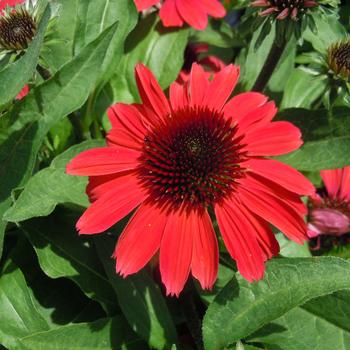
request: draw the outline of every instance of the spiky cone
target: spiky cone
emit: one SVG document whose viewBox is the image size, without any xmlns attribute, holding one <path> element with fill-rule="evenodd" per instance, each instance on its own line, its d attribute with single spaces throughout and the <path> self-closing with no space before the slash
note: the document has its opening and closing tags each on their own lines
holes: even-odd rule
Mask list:
<svg viewBox="0 0 350 350">
<path fill-rule="evenodd" d="M 349 81 L 350 79 L 350 39 L 345 39 L 334 44 L 329 47 L 327 51 L 327 62 L 329 70 L 337 77 Z"/>
<path fill-rule="evenodd" d="M 32 16 L 27 10 L 23 8 L 13 9 L 6 13 L 2 16 L 0 16 L 0 44 L 3 49 L 10 51 L 21 51 L 26 49 L 34 37 L 37 29 L 36 21 Z"/>
<path fill-rule="evenodd" d="M 283 20 L 289 18 L 295 21 L 299 20 L 304 13 L 305 13 L 307 9 L 318 6 L 317 1 L 311 0 L 254 0 L 251 5 L 252 7 L 263 8 L 263 10 L 258 14 L 261 16 L 267 16 L 272 15 L 278 20 Z"/>
</svg>

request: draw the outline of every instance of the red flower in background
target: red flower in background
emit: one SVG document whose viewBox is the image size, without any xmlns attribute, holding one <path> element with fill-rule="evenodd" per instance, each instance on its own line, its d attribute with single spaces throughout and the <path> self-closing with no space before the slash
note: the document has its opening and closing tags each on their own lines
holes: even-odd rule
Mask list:
<svg viewBox="0 0 350 350">
<path fill-rule="evenodd" d="M 350 232 L 350 165 L 344 168 L 331 170 L 324 170 L 320 172 L 322 178 L 325 186 L 326 192 L 323 196 L 315 195 L 311 199 L 312 208 L 310 212 L 310 222 L 308 226 L 308 236 L 311 238 L 322 235 L 328 235 L 340 236 L 349 232 Z"/>
<path fill-rule="evenodd" d="M 25 0 L 0 0 L 0 15 L 2 12 L 6 7 L 7 6 L 13 7 L 17 5 L 17 4 L 21 4 L 25 2 Z"/>
<path fill-rule="evenodd" d="M 192 27 L 198 30 L 202 30 L 205 29 L 208 23 L 208 15 L 218 18 L 223 18 L 226 14 L 225 9 L 219 0 L 164 0 L 160 10 L 160 17 L 164 26 L 169 27 L 179 27 L 183 26 L 184 22 L 188 24 Z M 159 3 L 159 0 L 134 0 L 138 11 L 142 11 Z"/>
<path fill-rule="evenodd" d="M 29 87 L 30 86 L 26 85 L 24 87 L 16 97 L 17 100 L 20 100 L 24 98 L 29 92 Z"/>
<path fill-rule="evenodd" d="M 215 56 L 211 55 L 207 55 L 209 47 L 208 44 L 200 43 L 191 43 L 186 46 L 184 65 L 177 79 L 177 82 L 182 84 L 189 80 L 191 68 L 193 63 L 197 63 L 201 65 L 205 69 L 207 73 L 207 77 L 210 78 L 213 73 L 217 73 L 226 66 L 224 62 Z"/>
<path fill-rule="evenodd" d="M 112 127 L 107 137 L 107 147 L 91 149 L 80 154 L 67 165 L 67 172 L 73 175 L 90 176 L 87 191 L 92 203 L 76 224 L 80 234 L 93 234 L 103 232 L 136 208 L 136 210 L 119 239 L 114 253 L 117 272 L 124 276 L 138 272 L 159 251 L 161 277 L 169 295 L 179 295 L 190 273 L 199 280 L 203 288 L 211 288 L 215 282 L 218 268 L 218 245 L 208 209 L 214 210 L 224 242 L 241 274 L 249 281 L 258 280 L 264 276 L 264 261 L 279 253 L 279 246 L 268 223 L 272 223 L 293 240 L 300 243 L 307 239 L 306 226 L 303 217 L 306 213 L 306 209 L 299 196 L 314 194 L 313 185 L 301 174 L 287 165 L 264 157 L 284 154 L 299 148 L 302 143 L 299 129 L 290 123 L 282 121 L 271 122 L 277 111 L 274 102 L 268 102 L 267 96 L 254 92 L 242 93 L 228 100 L 238 80 L 240 68 L 230 65 L 224 68 L 209 82 L 202 67 L 194 63 L 189 80 L 185 85 L 174 82 L 170 87 L 170 99 L 167 99 L 151 72 L 143 65 L 136 66 L 136 80 L 143 104 L 128 105 L 119 103 L 108 109 Z"/>
</svg>

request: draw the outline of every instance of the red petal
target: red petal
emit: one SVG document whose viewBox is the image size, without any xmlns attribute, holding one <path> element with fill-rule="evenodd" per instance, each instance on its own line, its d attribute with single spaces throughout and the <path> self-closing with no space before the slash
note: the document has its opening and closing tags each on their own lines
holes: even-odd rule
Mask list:
<svg viewBox="0 0 350 350">
<path fill-rule="evenodd" d="M 320 171 L 320 174 L 322 178 L 326 188 L 329 196 L 334 199 L 335 198 L 336 198 L 340 189 L 342 180 L 342 169 L 334 169 L 332 170 L 324 170 Z"/>
<path fill-rule="evenodd" d="M 160 10 L 159 15 L 161 19 L 164 26 L 167 27 L 171 27 L 173 26 L 178 27 L 182 27 L 183 23 L 183 20 L 180 15 L 176 7 L 176 1 L 174 0 L 165 0 Z"/>
<path fill-rule="evenodd" d="M 191 105 L 196 106 L 202 106 L 203 100 L 205 96 L 208 86 L 208 80 L 202 67 L 196 63 L 194 63 L 191 70 L 190 77 L 190 95 Z"/>
<path fill-rule="evenodd" d="M 170 86 L 170 87 L 169 91 L 171 104 L 173 109 L 175 110 L 179 109 L 184 108 L 184 106 L 188 104 L 188 100 L 187 93 L 184 86 L 183 85 L 178 83 L 179 82 L 173 82 Z"/>
<path fill-rule="evenodd" d="M 225 16 L 226 15 L 226 11 L 224 7 L 219 1 L 215 0 L 200 0 L 202 1 L 198 2 L 199 5 L 202 9 L 203 10 L 210 15 L 216 18 L 220 18 Z"/>
<path fill-rule="evenodd" d="M 251 170 L 251 171 L 279 184 L 280 185 L 290 191 L 302 195 L 311 195 L 315 193 L 315 189 L 312 183 L 303 175 L 299 172 L 293 168 L 278 161 L 270 159 L 251 159 L 243 164 Z"/>
<path fill-rule="evenodd" d="M 272 258 L 274 256 L 278 255 L 280 249 L 279 244 L 274 235 L 271 229 L 267 223 L 263 220 L 255 215 L 247 208 L 241 205 L 240 208 L 243 214 L 255 229 L 255 236 L 262 250 L 264 259 L 265 260 Z"/>
<path fill-rule="evenodd" d="M 206 12 L 202 10 L 199 6 L 195 6 L 199 3 L 195 0 L 171 0 L 176 2 L 177 10 L 182 19 L 192 27 L 198 30 L 202 30 L 206 28 L 208 23 L 208 17 Z"/>
<path fill-rule="evenodd" d="M 96 176 L 89 177 L 89 181 L 86 188 L 86 192 L 89 197 L 89 201 L 93 202 L 106 193 L 112 190 L 117 186 L 119 186 L 124 183 L 129 181 L 134 181 L 130 175 L 134 173 L 132 169 L 131 171 L 126 171 L 115 174 Z"/>
<path fill-rule="evenodd" d="M 135 70 L 135 75 L 138 88 L 140 96 L 142 100 L 146 107 L 154 111 L 157 116 L 158 116 L 160 121 L 165 117 L 170 114 L 170 109 L 168 101 L 163 92 L 152 72 L 148 68 L 142 64 L 137 64 Z"/>
<path fill-rule="evenodd" d="M 193 249 L 191 267 L 192 275 L 199 280 L 203 289 L 211 289 L 216 280 L 218 268 L 219 256 L 217 239 L 209 216 L 207 212 L 202 213 L 197 216 L 193 216 Z"/>
<path fill-rule="evenodd" d="M 146 129 L 142 121 L 144 117 L 137 108 L 136 105 L 128 105 L 119 103 L 110 107 L 107 112 L 108 116 L 113 128 L 120 129 L 126 129 L 130 133 L 140 140 L 143 140 L 146 132 Z"/>
<path fill-rule="evenodd" d="M 118 241 L 115 251 L 114 256 L 116 259 L 116 271 L 125 277 L 142 269 L 157 251 L 159 248 L 167 219 L 167 215 L 161 210 L 157 206 L 143 203 L 131 219 L 124 230 Z"/>
<path fill-rule="evenodd" d="M 129 181 L 121 182 L 119 186 L 115 186 L 95 201 L 91 205 L 84 213 L 78 221 L 76 226 L 80 234 L 93 234 L 105 231 L 124 217 L 134 209 L 146 198 L 146 194 L 143 193 L 135 177 L 131 175 Z"/>
<path fill-rule="evenodd" d="M 120 146 L 133 149 L 139 151 L 140 151 L 142 147 L 142 143 L 140 139 L 136 137 L 125 129 L 115 128 L 113 128 L 107 135 L 106 139 L 108 146 L 112 147 L 115 146 Z"/>
<path fill-rule="evenodd" d="M 295 242 L 302 244 L 305 239 L 307 239 L 306 230 L 306 225 L 302 218 L 298 214 L 282 201 L 271 194 L 254 189 L 255 190 L 244 188 L 242 185 L 238 195 L 244 205 L 266 221 L 271 223 L 282 231 L 287 236 Z"/>
<path fill-rule="evenodd" d="M 255 237 L 255 229 L 242 213 L 240 206 L 233 201 L 227 201 L 221 206 L 216 206 L 215 211 L 221 233 L 227 249 L 232 257 L 237 262 L 237 267 L 242 276 L 250 282 L 261 279 L 264 274 L 264 260 L 262 251 Z"/>
<path fill-rule="evenodd" d="M 21 91 L 20 91 L 16 97 L 17 100 L 20 100 L 24 98 L 29 92 L 29 86 L 27 85 L 25 85 Z M 0 10 L 1 8 L 1 3 L 0 5 Z"/>
<path fill-rule="evenodd" d="M 247 144 L 245 149 L 250 152 L 251 155 L 258 156 L 271 156 L 280 155 L 291 152 L 297 149 L 302 145 L 301 134 L 300 130 L 292 124 L 288 122 L 281 121 L 279 122 L 275 122 L 264 125 L 257 129 L 253 132 L 246 134 L 242 142 Z"/>
<path fill-rule="evenodd" d="M 273 119 L 277 112 L 277 109 L 274 102 L 270 101 L 263 105 L 248 113 L 238 122 L 239 130 L 239 134 L 243 134 L 246 133 L 247 135 L 255 131 L 259 128 L 265 125 L 270 125 L 271 120 Z"/>
<path fill-rule="evenodd" d="M 193 217 L 194 213 L 188 214 L 180 211 L 169 214 L 168 220 L 161 243 L 160 254 L 160 270 L 162 279 L 167 291 L 167 295 L 174 295 L 178 296 L 185 284 L 189 274 L 192 257 L 193 243 Z"/>
<path fill-rule="evenodd" d="M 228 101 L 224 108 L 224 113 L 226 118 L 231 118 L 239 122 L 250 112 L 255 112 L 258 108 L 266 103 L 268 99 L 268 97 L 262 94 L 255 92 L 246 92 L 237 95 Z"/>
<path fill-rule="evenodd" d="M 214 75 L 214 78 L 210 84 L 207 90 L 206 96 L 204 102 L 209 108 L 220 111 L 223 107 L 225 103 L 230 96 L 238 80 L 239 76 L 239 67 L 230 64 Z"/>
<path fill-rule="evenodd" d="M 134 0 L 136 6 L 138 11 L 140 12 L 147 9 L 152 6 L 157 5 L 155 4 L 159 3 L 159 0 Z"/>
<path fill-rule="evenodd" d="M 74 158 L 67 164 L 66 171 L 68 174 L 85 176 L 104 175 L 111 174 L 133 169 L 139 165 L 138 159 L 140 156 L 140 152 L 127 148 L 114 146 L 116 147 L 96 148 L 82 152 Z"/>
<path fill-rule="evenodd" d="M 345 199 L 350 200 L 350 166 L 346 166 L 348 167 L 343 168 L 342 180 L 339 193 L 340 198 L 344 198 Z"/>
</svg>

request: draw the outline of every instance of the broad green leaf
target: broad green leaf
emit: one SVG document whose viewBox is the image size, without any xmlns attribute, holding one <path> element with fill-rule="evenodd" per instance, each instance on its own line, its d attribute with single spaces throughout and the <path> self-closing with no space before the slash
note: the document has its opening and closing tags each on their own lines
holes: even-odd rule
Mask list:
<svg viewBox="0 0 350 350">
<path fill-rule="evenodd" d="M 65 171 L 67 163 L 75 156 L 81 152 L 90 148 L 103 146 L 104 141 L 87 141 L 72 147 L 54 159 L 50 167 L 44 169 L 35 174 L 28 182 L 19 197 L 11 208 L 4 214 L 4 219 L 11 222 L 18 222 L 29 219 L 33 217 L 43 216 L 47 216 L 53 211 L 57 204 L 68 203 L 72 203 L 83 207 L 87 207 L 89 203 L 85 191 L 88 178 L 68 175 Z"/>
<path fill-rule="evenodd" d="M 307 350 L 311 349 L 326 350 L 332 349 L 343 350 L 347 350 L 350 346 L 350 308 L 349 299 L 350 295 L 348 291 L 341 291 L 333 294 L 314 299 L 300 307 L 293 309 L 278 319 L 262 328 L 248 339 L 251 341 L 260 342 L 277 346 L 284 350 Z"/>
<path fill-rule="evenodd" d="M 143 63 L 155 74 L 162 88 L 167 88 L 176 78 L 183 64 L 184 58 L 184 51 L 187 43 L 188 33 L 188 29 L 168 29 L 161 26 L 156 14 L 152 14 L 140 21 L 137 26 L 128 37 L 126 41 L 125 51 L 126 53 L 121 61 L 116 74 L 112 80 L 111 85 L 114 91 L 115 100 L 126 103 L 138 101 L 138 93 L 135 80 L 134 71 L 136 63 Z"/>
<path fill-rule="evenodd" d="M 275 39 L 275 30 L 273 29 L 265 38 L 263 42 L 257 50 L 254 45 L 259 37 L 260 30 L 254 32 L 253 36 L 248 49 L 244 64 L 241 64 L 241 74 L 240 81 L 243 85 L 245 90 L 250 90 L 257 78 L 264 64 L 272 44 Z M 294 66 L 296 44 L 295 40 L 290 40 L 282 55 L 282 56 L 271 78 L 268 87 L 274 91 L 282 91 L 287 80 L 290 75 L 290 71 Z"/>
<path fill-rule="evenodd" d="M 102 319 L 95 322 L 87 323 L 69 324 L 58 328 L 32 334 L 18 339 L 18 345 L 13 349 L 20 350 L 56 350 L 60 349 L 69 350 L 103 350 L 118 349 L 122 350 L 133 349 L 137 350 L 145 349 L 143 342 L 138 338 L 125 325 L 125 321 L 122 317 L 118 316 L 113 318 Z"/>
<path fill-rule="evenodd" d="M 146 273 L 141 271 L 124 279 L 115 273 L 115 262 L 111 257 L 115 243 L 105 235 L 100 237 L 95 237 L 95 241 L 99 255 L 104 265 L 107 274 L 117 295 L 120 306 L 132 329 L 144 339 L 145 339 L 152 348 L 161 349 L 169 347 L 177 341 L 176 331 L 168 309 L 164 299 L 159 289 L 152 280 Z"/>
<path fill-rule="evenodd" d="M 50 6 L 46 6 L 45 12 L 38 28 L 37 34 L 29 46 L 25 54 L 18 60 L 8 66 L 0 72 L 0 107 L 11 101 L 21 90 L 25 84 L 29 81 L 35 71 L 39 56 L 41 46 L 44 38 L 45 32 L 50 16 Z"/>
<path fill-rule="evenodd" d="M 114 24 L 101 34 L 98 38 L 83 49 L 80 54 L 67 64 L 50 79 L 31 91 L 22 102 L 16 105 L 12 111 L 0 118 L 0 162 L 1 166 L 0 171 L 0 201 L 5 201 L 10 196 L 12 189 L 22 186 L 26 183 L 33 170 L 38 152 L 47 132 L 61 119 L 81 106 L 89 95 L 101 73 L 100 65 L 108 49 L 110 41 L 118 24 Z"/>
<path fill-rule="evenodd" d="M 325 15 L 323 16 L 315 15 L 313 16 L 318 32 L 314 33 L 308 28 L 303 35 L 304 39 L 309 42 L 315 50 L 323 54 L 326 54 L 327 50 L 330 45 L 339 41 L 347 37 L 347 32 L 346 30 L 335 15 Z"/>
<path fill-rule="evenodd" d="M 116 303 L 116 298 L 110 283 L 105 275 L 103 268 L 98 258 L 91 241 L 78 235 L 74 226 L 76 219 L 75 217 L 64 217 L 64 215 L 53 215 L 44 219 L 34 219 L 23 224 L 21 228 L 28 237 L 34 248 L 38 257 L 39 263 L 45 274 L 52 278 L 66 277 L 74 281 L 82 290 L 87 296 L 100 302 L 106 310 L 113 310 Z"/>
<path fill-rule="evenodd" d="M 281 112 L 280 119 L 287 120 L 293 123 L 301 129 L 304 145 L 298 150 L 289 154 L 277 157 L 282 161 L 287 163 L 301 170 L 310 171 L 314 171 L 324 169 L 340 168 L 350 164 L 350 109 L 346 108 L 334 108 L 331 117 L 326 110 L 311 111 L 304 109 L 289 109 Z"/>
<path fill-rule="evenodd" d="M 268 323 L 276 319 L 295 307 L 303 304 L 310 299 L 343 289 L 350 288 L 350 262 L 337 258 L 323 257 L 321 258 L 292 258 L 276 259 L 268 262 L 264 279 L 258 282 L 250 283 L 239 276 L 237 280 L 230 281 L 209 307 L 205 316 L 203 326 L 204 343 L 207 350 L 221 349 L 234 342 L 246 337 Z"/>
<path fill-rule="evenodd" d="M 327 80 L 324 79 L 324 77 L 316 77 L 309 74 L 302 70 L 297 68 L 290 75 L 285 87 L 282 101 L 280 107 L 281 110 L 288 108 L 310 108 L 315 101 L 324 93 L 327 87 Z"/>
<path fill-rule="evenodd" d="M 10 349 L 14 347 L 18 338 L 24 337 L 33 333 L 49 330 L 49 326 L 44 317 L 40 312 L 40 308 L 35 299 L 31 291 L 27 286 L 23 275 L 19 269 L 13 264 L 8 264 L 0 276 L 0 308 L 1 312 L 0 323 L 0 343 Z"/>
<path fill-rule="evenodd" d="M 298 244 L 291 240 L 287 238 L 284 234 L 280 233 L 276 233 L 276 237 L 280 246 L 280 255 L 281 255 L 285 257 L 311 257 L 311 255 L 310 251 L 308 247 L 308 243 L 306 242 L 302 245 Z"/>
<path fill-rule="evenodd" d="M 199 31 L 193 30 L 191 34 L 195 42 L 201 43 L 205 43 L 223 48 L 227 48 L 240 47 L 244 45 L 244 42 L 240 34 L 236 29 L 231 27 L 227 22 L 223 21 L 219 21 L 211 19 L 208 24 L 206 29 Z"/>
<path fill-rule="evenodd" d="M 109 49 L 102 61 L 102 69 L 105 73 L 105 78 L 107 78 L 115 68 L 123 54 L 123 46 L 126 37 L 136 24 L 138 15 L 132 0 L 109 0 L 91 1 L 69 0 L 58 0 L 59 6 L 59 15 L 55 24 L 51 42 L 44 46 L 44 58 L 54 70 L 58 69 L 65 63 L 72 59 L 74 55 L 78 54 L 85 46 L 94 40 L 108 27 L 117 21 L 118 23 L 118 28 L 111 40 Z"/>
<path fill-rule="evenodd" d="M 7 198 L 7 199 L 1 202 L 0 205 L 0 259 L 1 259 L 3 248 L 3 244 L 6 226 L 7 226 L 7 223 L 3 218 L 4 213 L 7 211 L 11 204 L 11 198 Z"/>
</svg>

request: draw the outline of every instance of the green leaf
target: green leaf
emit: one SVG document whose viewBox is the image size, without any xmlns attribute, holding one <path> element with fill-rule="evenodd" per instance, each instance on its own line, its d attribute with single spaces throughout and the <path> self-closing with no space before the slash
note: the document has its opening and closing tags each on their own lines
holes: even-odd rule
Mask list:
<svg viewBox="0 0 350 350">
<path fill-rule="evenodd" d="M 280 255 L 284 256 L 285 257 L 311 257 L 311 254 L 308 245 L 307 241 L 302 245 L 298 244 L 291 240 L 287 238 L 284 234 L 280 233 L 276 233 L 276 237 L 280 246 Z"/>
<path fill-rule="evenodd" d="M 275 29 L 274 26 L 257 50 L 255 48 L 255 44 L 258 39 L 261 28 L 257 31 L 255 31 L 251 40 L 245 60 L 241 67 L 242 68 L 240 81 L 243 85 L 245 90 L 250 90 L 257 78 L 265 62 L 273 42 L 275 39 Z M 296 43 L 294 39 L 289 41 L 275 70 L 268 85 L 272 91 L 282 91 L 289 76 L 291 70 L 294 66 Z"/>
<path fill-rule="evenodd" d="M 278 157 L 278 159 L 293 166 L 298 169 L 308 171 L 313 171 L 325 169 L 339 168 L 350 164 L 350 109 L 346 108 L 334 108 L 332 115 L 326 110 L 311 111 L 304 109 L 290 109 L 282 111 L 279 119 L 290 121 L 301 129 L 304 145 L 299 149 L 289 154 Z"/>
<path fill-rule="evenodd" d="M 102 319 L 95 322 L 87 323 L 71 324 L 60 327 L 56 329 L 36 333 L 23 337 L 18 340 L 18 346 L 13 349 L 19 350 L 55 350 L 59 349 L 70 350 L 100 350 L 121 349 L 119 350 L 133 349 L 137 350 L 146 348 L 141 340 L 136 337 L 125 325 L 125 321 L 122 317 L 118 316 L 113 318 Z"/>
<path fill-rule="evenodd" d="M 331 293 L 338 290 L 350 288 L 350 262 L 337 258 L 324 257 L 322 258 L 292 258 L 276 259 L 268 262 L 264 279 L 258 282 L 250 283 L 242 278 L 230 281 L 209 307 L 205 316 L 203 326 L 204 343 L 207 350 L 221 349 L 234 342 L 246 337 L 263 326 L 281 316 L 293 308 L 300 305 L 313 298 Z"/>
<path fill-rule="evenodd" d="M 208 24 L 206 29 L 199 31 L 193 30 L 191 34 L 193 37 L 193 41 L 200 43 L 205 43 L 219 47 L 226 48 L 231 48 L 244 46 L 243 40 L 239 33 L 236 29 L 231 27 L 227 22 L 223 21 L 218 21 L 211 19 Z"/>
<path fill-rule="evenodd" d="M 39 25 L 37 33 L 35 37 L 29 46 L 25 54 L 18 60 L 8 66 L 0 72 L 0 106 L 3 106 L 8 103 L 20 92 L 23 87 L 31 78 L 38 62 L 40 50 L 44 37 L 46 28 L 50 17 L 50 6 L 46 6 L 46 8 L 42 19 Z"/>
<path fill-rule="evenodd" d="M 151 347 L 158 349 L 168 348 L 177 341 L 176 331 L 168 309 L 164 299 L 159 289 L 150 277 L 146 273 L 141 271 L 134 275 L 129 276 L 125 279 L 116 274 L 115 269 L 115 262 L 110 258 L 112 254 L 115 242 L 105 236 L 103 237 L 95 237 L 98 253 L 105 267 L 106 272 L 118 297 L 119 304 L 132 329 L 148 342 Z"/>
<path fill-rule="evenodd" d="M 0 343 L 9 348 L 14 348 L 18 338 L 24 337 L 33 333 L 49 330 L 49 326 L 44 317 L 40 312 L 40 308 L 35 299 L 30 289 L 27 287 L 26 282 L 20 270 L 13 264 L 8 264 L 0 276 L 0 308 L 1 312 L 0 323 Z"/>
<path fill-rule="evenodd" d="M 84 103 L 100 75 L 100 65 L 108 49 L 110 41 L 118 25 L 114 24 L 101 34 L 98 38 L 83 49 L 80 54 L 67 64 L 50 79 L 31 91 L 21 103 L 17 104 L 13 110 L 0 118 L 0 162 L 2 166 L 0 170 L 0 201 L 4 201 L 10 196 L 12 189 L 22 186 L 26 183 L 33 170 L 38 152 L 47 132 L 64 117 L 78 108 Z"/>
<path fill-rule="evenodd" d="M 315 101 L 320 98 L 325 91 L 327 87 L 327 81 L 324 76 L 318 77 L 313 76 L 307 73 L 303 70 L 298 68 L 293 70 L 288 79 L 284 91 L 283 98 L 281 104 L 280 109 L 292 108 L 310 108 Z"/>
<path fill-rule="evenodd" d="M 330 45 L 339 41 L 347 37 L 347 32 L 346 30 L 335 15 L 330 15 L 324 16 L 314 15 L 313 18 L 315 22 L 317 28 L 317 32 L 313 33 L 311 29 L 309 28 L 306 30 L 303 36 L 305 40 L 309 42 L 313 46 L 315 50 L 323 54 L 326 54 L 327 50 Z"/>
<path fill-rule="evenodd" d="M 176 79 L 184 61 L 184 51 L 187 43 L 188 33 L 188 29 L 167 29 L 161 26 L 156 14 L 152 14 L 140 21 L 136 27 L 127 38 L 125 48 L 126 54 L 121 61 L 116 74 L 111 82 L 116 101 L 122 101 L 125 103 L 134 102 L 139 100 L 134 74 L 134 68 L 137 63 L 143 63 L 155 74 L 162 88 L 166 88 Z"/>
<path fill-rule="evenodd" d="M 67 163 L 74 157 L 81 152 L 90 148 L 103 146 L 104 141 L 87 141 L 72 147 L 54 159 L 50 167 L 44 169 L 35 174 L 28 182 L 19 197 L 11 208 L 4 214 L 4 219 L 11 222 L 18 222 L 35 217 L 46 216 L 50 214 L 58 204 L 67 203 L 72 203 L 83 207 L 87 207 L 89 203 L 88 199 L 85 193 L 85 189 L 87 184 L 87 178 L 75 176 L 67 175 L 65 171 Z"/>
<path fill-rule="evenodd" d="M 349 299 L 350 295 L 349 291 L 341 291 L 333 294 L 311 300 L 301 307 L 293 309 L 278 319 L 262 328 L 248 339 L 250 341 L 261 342 L 278 346 L 284 350 L 307 350 L 311 349 L 326 350 L 332 349 L 343 350 L 347 350 L 350 346 L 350 310 Z"/>
<path fill-rule="evenodd" d="M 28 237 L 34 248 L 38 257 L 39 263 L 45 274 L 52 278 L 66 277 L 75 282 L 87 296 L 100 302 L 106 310 L 114 310 L 116 302 L 115 295 L 110 283 L 105 275 L 103 267 L 100 262 L 91 241 L 78 235 L 74 226 L 75 217 L 64 217 L 64 215 L 54 215 L 44 219 L 34 219 L 23 224 L 21 228 Z"/>
</svg>

